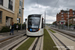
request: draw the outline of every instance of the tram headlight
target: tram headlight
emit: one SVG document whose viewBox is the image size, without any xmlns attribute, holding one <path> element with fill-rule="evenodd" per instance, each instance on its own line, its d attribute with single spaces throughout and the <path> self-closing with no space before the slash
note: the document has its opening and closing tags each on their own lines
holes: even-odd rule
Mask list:
<svg viewBox="0 0 75 50">
<path fill-rule="evenodd" d="M 40 28 L 39 29 L 40 31 Z"/>
<path fill-rule="evenodd" d="M 27 29 L 28 31 L 28 28 Z"/>
</svg>

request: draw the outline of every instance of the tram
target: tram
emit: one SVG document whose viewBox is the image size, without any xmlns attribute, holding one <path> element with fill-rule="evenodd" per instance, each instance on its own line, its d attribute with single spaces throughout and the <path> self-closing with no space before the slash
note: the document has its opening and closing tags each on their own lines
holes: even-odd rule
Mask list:
<svg viewBox="0 0 75 50">
<path fill-rule="evenodd" d="M 44 25 L 44 20 L 42 15 L 40 14 L 30 14 L 32 15 L 28 15 L 27 19 L 26 23 L 27 21 L 26 26 L 26 35 L 29 36 L 40 36 L 44 34 L 44 29 L 43 25 L 44 27 L 43 23 Z"/>
</svg>

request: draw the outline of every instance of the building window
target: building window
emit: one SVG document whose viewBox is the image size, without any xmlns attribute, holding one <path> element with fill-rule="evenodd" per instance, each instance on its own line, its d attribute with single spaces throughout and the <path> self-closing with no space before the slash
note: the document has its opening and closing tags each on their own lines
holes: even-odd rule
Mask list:
<svg viewBox="0 0 75 50">
<path fill-rule="evenodd" d="M 12 10 L 13 10 L 13 4 L 12 0 L 9 0 L 9 9 Z"/>
<path fill-rule="evenodd" d="M 74 15 L 74 12 L 73 13 Z"/>
<path fill-rule="evenodd" d="M 63 20 L 65 18 L 60 18 Z"/>
<path fill-rule="evenodd" d="M 63 17 L 63 15 L 60 16 Z"/>
<path fill-rule="evenodd" d="M 20 22 L 20 17 L 19 19 L 19 24 Z"/>
<path fill-rule="evenodd" d="M 75 21 L 75 18 L 72 20 Z"/>
<path fill-rule="evenodd" d="M 69 12 L 66 13 L 69 14 Z"/>
<path fill-rule="evenodd" d="M 63 14 L 63 13 L 64 12 L 60 13 Z"/>
<path fill-rule="evenodd" d="M 21 14 L 21 9 L 19 9 L 19 14 Z"/>
<path fill-rule="evenodd" d="M 2 21 L 2 11 L 0 11 L 0 24 Z"/>
<path fill-rule="evenodd" d="M 73 17 L 75 17 L 74 14 Z"/>
<path fill-rule="evenodd" d="M 67 18 L 66 18 L 67 20 L 69 19 Z"/>
<path fill-rule="evenodd" d="M 19 4 L 22 8 L 22 1 L 20 0 Z"/>
<path fill-rule="evenodd" d="M 20 0 L 20 6 L 22 6 L 22 2 Z"/>
<path fill-rule="evenodd" d="M 0 5 L 3 5 L 3 0 L 0 0 Z"/>
<path fill-rule="evenodd" d="M 71 21 L 72 21 L 72 19 L 68 19 Z"/>
</svg>

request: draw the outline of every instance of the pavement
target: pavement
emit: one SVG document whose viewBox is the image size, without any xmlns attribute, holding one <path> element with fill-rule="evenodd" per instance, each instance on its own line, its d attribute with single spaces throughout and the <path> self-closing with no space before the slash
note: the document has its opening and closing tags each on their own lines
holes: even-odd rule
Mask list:
<svg viewBox="0 0 75 50">
<path fill-rule="evenodd" d="M 10 32 L 0 33 L 0 40 L 4 39 L 8 37 L 14 36 L 22 33 L 26 31 L 24 30 L 18 30 L 18 33 L 17 30 L 15 30 L 14 33 L 14 35 L 10 35 Z"/>
<path fill-rule="evenodd" d="M 21 45 L 25 42 L 25 40 L 24 42 L 23 40 L 26 38 L 26 36 L 24 36 L 20 38 L 17 38 L 17 40 L 15 40 L 9 44 L 1 48 L 0 49 L 1 50 L 16 50 L 16 46 L 14 49 L 10 49 L 19 43 L 21 42 L 22 40 L 23 41 L 22 43 L 22 44 L 19 44 L 17 47 Z"/>
<path fill-rule="evenodd" d="M 5 50 L 4 49 L 7 50 L 4 48 L 7 48 L 7 46 L 11 46 L 10 47 L 16 44 L 17 43 L 23 39 L 25 38 L 23 38 L 16 42 L 15 43 L 12 41 L 16 41 L 17 38 L 17 40 L 25 34 L 25 30 L 19 30 L 18 33 L 15 29 L 14 34 L 15 35 L 10 35 L 10 32 L 2 33 L 0 33 L 0 47 L 1 50 Z M 2 41 L 6 39 L 7 39 L 10 38 L 12 39 L 7 40 L 3 42 L 1 42 Z M 9 44 L 14 43 L 12 45 Z M 13 38 L 11 38 L 12 36 Z M 16 36 L 16 37 L 15 38 L 15 36 Z M 8 48 L 9 48 L 9 47 L 8 47 Z M 2 49 L 1 49 L 1 48 L 2 48 Z"/>
</svg>

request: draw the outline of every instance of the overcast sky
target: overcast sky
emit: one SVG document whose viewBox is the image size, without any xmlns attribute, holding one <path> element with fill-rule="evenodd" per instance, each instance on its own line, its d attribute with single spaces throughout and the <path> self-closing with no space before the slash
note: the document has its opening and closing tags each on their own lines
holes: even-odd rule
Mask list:
<svg viewBox="0 0 75 50">
<path fill-rule="evenodd" d="M 66 8 L 75 10 L 75 0 L 24 0 L 24 19 L 23 17 L 24 21 L 23 19 L 24 22 L 26 17 L 27 18 L 28 15 L 31 14 L 44 14 L 45 10 L 46 12 L 46 23 L 50 23 L 50 24 L 55 21 L 56 21 L 56 14 L 60 12 L 60 10 L 63 10 L 61 9 L 66 10 L 68 9 Z"/>
</svg>

